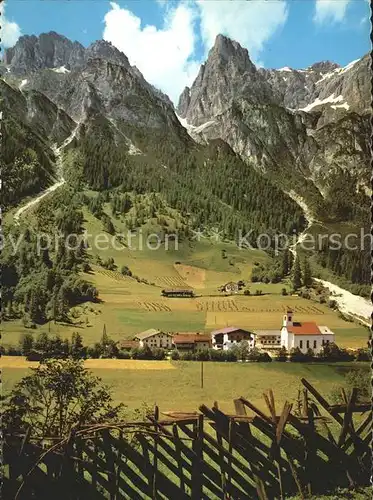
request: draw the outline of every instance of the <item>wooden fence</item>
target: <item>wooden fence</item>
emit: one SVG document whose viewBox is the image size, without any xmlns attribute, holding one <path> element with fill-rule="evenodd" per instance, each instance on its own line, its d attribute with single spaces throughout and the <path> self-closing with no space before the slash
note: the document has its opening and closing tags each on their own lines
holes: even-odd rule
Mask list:
<svg viewBox="0 0 373 500">
<path fill-rule="evenodd" d="M 263 395 L 268 409 L 267 415 L 243 397 L 234 401 L 236 413 L 232 415 L 222 412 L 216 402 L 212 408 L 202 405 L 199 412 L 184 414 L 166 411 L 161 419 L 157 407 L 147 422 L 112 425 L 97 425 L 73 430 L 67 438 L 42 443 L 33 441 L 30 436 L 5 436 L 3 452 L 4 473 L 3 498 L 19 500 L 39 499 L 58 500 L 131 499 L 186 499 L 278 499 L 296 495 L 301 498 L 342 487 L 369 486 L 371 468 L 372 411 L 369 404 L 357 404 L 357 391 L 353 390 L 348 399 L 343 390 L 344 404 L 331 406 L 311 384 L 302 378 L 304 389 L 295 408 L 287 401 L 278 415 L 272 390 Z"/>
</svg>

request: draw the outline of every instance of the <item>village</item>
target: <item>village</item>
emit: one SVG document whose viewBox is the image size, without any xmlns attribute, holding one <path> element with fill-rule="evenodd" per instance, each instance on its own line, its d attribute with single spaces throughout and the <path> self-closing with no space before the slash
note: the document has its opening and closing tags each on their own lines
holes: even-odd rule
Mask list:
<svg viewBox="0 0 373 500">
<path fill-rule="evenodd" d="M 300 322 L 295 320 L 293 310 L 288 306 L 282 319 L 282 327 L 272 330 L 254 330 L 250 331 L 240 327 L 228 326 L 213 331 L 209 333 L 199 332 L 180 332 L 174 333 L 152 328 L 135 335 L 133 340 L 122 341 L 120 345 L 121 349 L 128 350 L 147 347 L 151 349 L 160 348 L 166 350 L 176 350 L 180 352 L 196 352 L 209 349 L 228 351 L 241 343 L 245 342 L 249 351 L 256 348 L 274 358 L 281 348 L 289 352 L 293 349 L 299 349 L 300 353 L 307 354 L 311 349 L 314 355 L 320 354 L 326 345 L 335 343 L 335 333 L 325 325 L 319 325 L 314 322 Z"/>
</svg>

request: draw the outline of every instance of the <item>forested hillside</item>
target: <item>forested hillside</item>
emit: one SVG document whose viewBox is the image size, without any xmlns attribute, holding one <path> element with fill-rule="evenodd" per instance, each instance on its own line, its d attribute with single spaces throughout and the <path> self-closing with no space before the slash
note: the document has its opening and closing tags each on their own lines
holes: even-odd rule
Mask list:
<svg viewBox="0 0 373 500">
<path fill-rule="evenodd" d="M 191 228 L 217 228 L 223 232 L 226 238 L 236 239 L 239 233 L 245 234 L 252 230 L 250 240 L 254 246 L 259 233 L 274 234 L 278 232 L 292 234 L 293 230 L 300 231 L 304 226 L 304 219 L 299 206 L 271 182 L 245 163 L 221 140 L 212 141 L 208 146 L 196 145 L 190 147 L 170 148 L 168 141 L 147 140 L 146 154 L 130 155 L 125 144 L 118 143 L 119 139 L 107 123 L 103 123 L 97 128 L 96 122 L 82 138 L 76 151 L 70 150 L 67 154 L 65 163 L 67 170 L 86 182 L 86 187 L 96 190 L 109 190 L 115 187 L 124 192 L 133 191 L 137 193 L 161 193 L 171 207 L 183 214 L 190 214 Z M 146 149 L 135 131 L 133 138 L 137 147 Z"/>
</svg>

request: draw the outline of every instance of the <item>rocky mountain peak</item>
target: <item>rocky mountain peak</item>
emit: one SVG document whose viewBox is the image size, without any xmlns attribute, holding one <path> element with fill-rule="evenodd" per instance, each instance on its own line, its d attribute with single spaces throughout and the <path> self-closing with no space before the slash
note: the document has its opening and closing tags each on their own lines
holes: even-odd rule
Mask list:
<svg viewBox="0 0 373 500">
<path fill-rule="evenodd" d="M 340 65 L 336 63 L 329 61 L 323 61 L 315 63 L 308 68 L 308 70 L 311 70 L 316 71 L 322 73 L 326 73 L 332 71 L 337 68 L 340 68 Z"/>
<path fill-rule="evenodd" d="M 238 69 L 242 71 L 251 70 L 255 68 L 249 57 L 248 50 L 240 45 L 239 43 L 221 34 L 218 34 L 215 40 L 214 46 L 210 50 L 207 61 L 207 65 L 212 62 L 218 61 L 219 63 L 228 64 L 233 64 Z"/>
<path fill-rule="evenodd" d="M 93 59 L 97 58 L 104 59 L 111 62 L 129 68 L 130 64 L 126 55 L 115 47 L 110 42 L 102 40 L 96 41 L 87 48 L 85 55 L 86 59 L 93 58 Z"/>
<path fill-rule="evenodd" d="M 206 62 L 200 66 L 200 70 L 191 88 L 185 88 L 179 100 L 178 113 L 182 118 L 186 118 L 188 123 L 197 127 L 210 121 L 224 110 L 231 106 L 234 99 L 239 95 L 252 103 L 271 102 L 272 98 L 270 87 L 250 59 L 247 49 L 225 36 L 220 34 L 216 37 L 215 44 L 209 52 Z"/>
<path fill-rule="evenodd" d="M 58 33 L 51 31 L 52 32 L 40 34 L 39 36 L 31 35 L 21 36 L 14 47 L 5 50 L 4 61 L 12 73 L 19 76 L 28 74 L 46 68 L 58 68 L 64 66 L 69 70 L 82 63 L 85 49 L 79 42 L 73 42 Z"/>
</svg>

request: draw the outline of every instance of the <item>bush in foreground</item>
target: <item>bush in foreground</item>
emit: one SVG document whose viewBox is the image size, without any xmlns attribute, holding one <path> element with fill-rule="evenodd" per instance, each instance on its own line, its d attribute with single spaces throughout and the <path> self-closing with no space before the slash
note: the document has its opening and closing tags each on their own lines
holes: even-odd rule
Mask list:
<svg viewBox="0 0 373 500">
<path fill-rule="evenodd" d="M 63 437 L 68 435 L 72 427 L 89 424 L 116 422 L 124 418 L 124 404 L 114 405 L 109 387 L 103 385 L 100 378 L 93 376 L 91 372 L 83 367 L 83 361 L 69 360 L 47 360 L 31 370 L 31 374 L 24 377 L 4 399 L 1 411 L 3 430 L 10 433 L 24 433 L 30 428 L 32 437 Z"/>
</svg>

